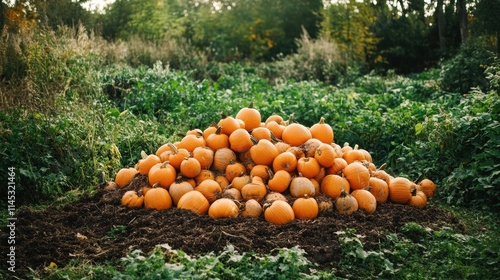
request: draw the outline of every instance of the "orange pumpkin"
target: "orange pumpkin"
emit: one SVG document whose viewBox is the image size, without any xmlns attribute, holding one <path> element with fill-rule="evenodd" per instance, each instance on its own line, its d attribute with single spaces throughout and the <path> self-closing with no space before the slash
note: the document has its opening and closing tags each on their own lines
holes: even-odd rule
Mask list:
<svg viewBox="0 0 500 280">
<path fill-rule="evenodd" d="M 250 148 L 250 152 L 251 158 L 254 163 L 258 165 L 271 165 L 273 161 L 279 154 L 278 150 L 274 144 L 268 140 L 263 139 L 261 140 L 255 140 L 254 142 L 255 144 Z"/>
<path fill-rule="evenodd" d="M 179 148 L 173 144 L 171 144 L 172 151 L 167 159 L 172 166 L 178 171 L 180 170 L 180 166 L 185 157 L 189 157 L 190 155 L 189 151 L 183 148 Z"/>
<path fill-rule="evenodd" d="M 251 132 L 252 137 L 253 137 L 258 140 L 265 139 L 271 141 L 271 132 L 268 128 L 264 127 L 258 127 L 254 129 Z"/>
<path fill-rule="evenodd" d="M 230 116 L 226 116 L 222 111 L 221 115 L 221 118 L 217 124 L 218 126 L 222 127 L 221 132 L 221 133 L 225 134 L 229 136 L 236 130 L 241 127 L 240 126 L 239 122 L 236 119 Z"/>
<path fill-rule="evenodd" d="M 148 174 L 150 169 L 156 164 L 161 162 L 160 158 L 157 156 L 153 154 L 148 155 L 143 152 L 141 153 L 143 157 L 143 158 L 138 161 L 138 168 L 137 168 L 140 174 L 145 175 L 147 175 Z"/>
<path fill-rule="evenodd" d="M 229 137 L 230 148 L 235 152 L 242 153 L 247 151 L 253 146 L 253 142 L 252 142 L 250 133 L 245 129 L 241 128 L 239 128 L 234 131 Z"/>
<path fill-rule="evenodd" d="M 288 172 L 292 172 L 296 169 L 297 165 L 297 159 L 293 153 L 291 152 L 283 152 L 276 156 L 272 164 L 274 173 L 280 170 L 284 170 Z"/>
<path fill-rule="evenodd" d="M 366 188 L 369 184 L 370 174 L 368 169 L 363 165 L 359 162 L 353 162 L 349 164 L 343 169 L 343 173 L 345 177 L 349 182 L 351 189 L 353 190 Z"/>
<path fill-rule="evenodd" d="M 204 195 L 207 199 L 209 203 L 213 203 L 216 199 L 216 198 L 222 191 L 222 190 L 219 184 L 214 180 L 209 179 L 201 182 L 194 190 L 198 191 Z"/>
<path fill-rule="evenodd" d="M 265 185 L 254 178 L 260 178 L 258 177 L 253 177 L 251 183 L 249 183 L 245 184 L 241 190 L 241 192 L 243 200 L 247 201 L 251 199 L 255 199 L 259 202 L 263 200 L 267 193 L 267 189 Z"/>
<path fill-rule="evenodd" d="M 132 167 L 128 168 L 123 168 L 118 171 L 116 175 L 114 180 L 118 187 L 122 188 L 129 184 L 138 172 L 138 170 Z"/>
<path fill-rule="evenodd" d="M 391 202 L 401 204 L 406 204 L 411 198 L 411 192 L 413 185 L 411 181 L 406 178 L 402 177 L 397 177 L 395 178 L 390 180 L 389 187 L 389 198 Z"/>
<path fill-rule="evenodd" d="M 419 189 L 420 190 L 425 194 L 427 198 L 431 198 L 433 197 L 436 190 L 437 189 L 435 184 L 434 183 L 434 182 L 429 179 L 424 179 L 418 183 Z"/>
<path fill-rule="evenodd" d="M 216 171 L 223 172 L 225 172 L 225 170 L 227 166 L 232 161 L 236 161 L 237 159 L 236 155 L 231 149 L 227 148 L 221 148 L 215 152 L 214 158 L 213 167 Z"/>
<path fill-rule="evenodd" d="M 187 151 L 191 153 L 197 147 L 201 147 L 206 146 L 206 142 L 202 135 L 200 136 L 191 134 L 184 136 L 181 140 L 181 141 L 178 146 L 179 148 L 183 148 L 187 150 Z"/>
<path fill-rule="evenodd" d="M 326 195 L 327 197 L 334 198 L 340 197 L 341 193 L 342 189 L 343 190 L 348 193 L 350 192 L 350 187 L 349 183 L 345 178 L 338 175 L 332 174 L 326 176 L 325 177 L 321 182 L 320 188 L 321 188 L 322 193 Z"/>
<path fill-rule="evenodd" d="M 207 169 L 202 169 L 199 174 L 194 178 L 196 182 L 196 185 L 198 185 L 203 181 L 208 179 L 215 180 L 215 176 L 213 172 L 212 171 Z"/>
<path fill-rule="evenodd" d="M 193 150 L 192 154 L 193 158 L 197 159 L 200 164 L 201 169 L 208 169 L 212 166 L 214 158 L 214 151 L 211 149 L 207 147 L 198 147 Z"/>
<path fill-rule="evenodd" d="M 295 200 L 292 205 L 292 208 L 294 212 L 295 217 L 299 219 L 314 219 L 318 216 L 319 210 L 318 204 L 316 200 L 314 198 L 305 196 L 307 197 L 302 197 Z"/>
<path fill-rule="evenodd" d="M 314 157 L 321 166 L 326 168 L 330 167 L 334 164 L 336 157 L 336 153 L 333 147 L 329 144 L 322 143 L 324 144 L 322 144 L 316 148 L 315 152 Z"/>
<path fill-rule="evenodd" d="M 144 201 L 144 197 L 143 196 L 139 196 L 137 192 L 132 190 L 128 191 L 126 191 L 122 197 L 121 201 L 121 205 L 132 208 L 135 208 L 142 207 Z"/>
<path fill-rule="evenodd" d="M 246 169 L 244 165 L 241 163 L 234 161 L 230 161 L 230 163 L 226 166 L 225 173 L 225 177 L 226 177 L 228 181 L 232 181 L 234 178 L 246 173 Z"/>
<path fill-rule="evenodd" d="M 313 125 L 309 129 L 312 135 L 312 137 L 317 139 L 326 144 L 331 144 L 334 140 L 334 133 L 332 128 L 329 124 L 325 123 L 325 121 L 324 117 L 321 117 L 320 122 Z"/>
<path fill-rule="evenodd" d="M 222 148 L 228 148 L 229 146 L 229 136 L 225 134 L 221 133 L 222 127 L 218 127 L 215 133 L 212 134 L 207 137 L 206 142 L 206 146 L 210 148 L 215 151 Z"/>
<path fill-rule="evenodd" d="M 290 183 L 292 179 L 290 173 L 284 170 L 280 170 L 274 173 L 273 174 L 271 170 L 269 170 L 270 174 L 270 178 L 268 181 L 268 185 L 269 189 L 275 192 L 281 192 L 279 193 L 286 191 L 289 187 Z"/>
<path fill-rule="evenodd" d="M 276 139 L 280 139 L 282 138 L 282 134 L 285 128 L 286 127 L 282 124 L 275 121 L 272 121 L 265 123 L 265 127 L 273 134 Z"/>
<path fill-rule="evenodd" d="M 168 189 L 170 185 L 174 182 L 177 176 L 175 168 L 167 162 L 161 163 L 161 162 L 154 165 L 150 170 L 148 176 L 148 180 L 150 185 L 152 186 L 156 184 L 157 182 L 162 187 Z"/>
<path fill-rule="evenodd" d="M 183 176 L 190 178 L 194 178 L 200 174 L 201 170 L 201 166 L 199 162 L 199 161 L 192 157 L 186 157 L 181 163 L 180 167 L 180 171 Z"/>
<path fill-rule="evenodd" d="M 311 157 L 302 157 L 304 158 L 300 158 L 297 162 L 297 172 L 303 176 L 310 179 L 316 177 L 319 173 L 321 170 L 321 168 L 319 164 L 315 158 Z"/>
<path fill-rule="evenodd" d="M 208 215 L 212 218 L 234 218 L 238 216 L 239 212 L 239 208 L 237 204 L 231 199 L 225 198 L 220 198 L 213 202 L 210 206 L 208 210 Z"/>
<path fill-rule="evenodd" d="M 369 184 L 370 188 L 369 190 L 374 196 L 376 200 L 383 203 L 387 202 L 389 194 L 389 189 L 388 185 L 384 180 L 374 177 L 370 177 Z"/>
<path fill-rule="evenodd" d="M 408 205 L 413 206 L 419 208 L 424 208 L 427 204 L 427 197 L 423 191 L 420 191 L 415 188 L 412 192 L 412 195 L 409 201 L 408 200 Z"/>
<path fill-rule="evenodd" d="M 295 215 L 292 207 L 287 202 L 279 200 L 275 200 L 270 205 L 266 205 L 264 211 L 264 217 L 267 222 L 277 225 L 285 224 L 291 222 L 295 219 Z"/>
<path fill-rule="evenodd" d="M 375 198 L 372 193 L 365 189 L 357 189 L 359 190 L 354 190 L 351 194 L 356 200 L 358 204 L 358 208 L 363 210 L 370 214 L 375 212 L 376 210 L 377 202 Z"/>
<path fill-rule="evenodd" d="M 194 190 L 188 192 L 181 197 L 178 202 L 177 207 L 181 209 L 184 209 L 189 210 L 200 215 L 206 214 L 208 210 L 210 205 L 209 202 L 203 194 L 198 191 Z"/>
<path fill-rule="evenodd" d="M 299 146 L 303 144 L 308 140 L 312 138 L 312 134 L 311 133 L 307 127 L 301 124 L 297 123 L 289 123 L 291 124 L 287 125 L 283 131 L 282 136 L 282 140 L 292 146 Z"/>
<path fill-rule="evenodd" d="M 253 107 L 253 101 L 248 107 L 240 109 L 235 118 L 238 119 L 242 120 L 245 124 L 245 129 L 249 131 L 253 130 L 261 125 L 261 115 L 259 111 L 254 108 Z"/>
<path fill-rule="evenodd" d="M 336 159 L 335 157 L 333 164 L 329 167 L 326 169 L 326 173 L 329 174 L 340 174 L 344 168 L 348 165 L 346 161 L 341 157 L 337 157 Z"/>
<path fill-rule="evenodd" d="M 166 189 L 158 187 L 157 188 L 153 188 L 148 191 L 144 196 L 144 204 L 145 208 L 152 209 L 160 210 L 164 209 L 168 209 L 172 207 L 172 200 L 169 193 Z"/>
</svg>

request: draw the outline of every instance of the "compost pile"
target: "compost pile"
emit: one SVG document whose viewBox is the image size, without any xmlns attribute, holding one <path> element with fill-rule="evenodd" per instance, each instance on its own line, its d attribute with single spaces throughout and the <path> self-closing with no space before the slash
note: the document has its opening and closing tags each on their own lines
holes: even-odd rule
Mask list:
<svg viewBox="0 0 500 280">
<path fill-rule="evenodd" d="M 144 154 L 135 167 L 125 167 L 117 173 L 113 181 L 103 182 L 95 193 L 60 208 L 50 207 L 42 211 L 24 210 L 18 214 L 16 226 L 16 259 L 19 270 L 47 267 L 52 263 L 62 267 L 74 259 L 95 263 L 118 260 L 133 249 L 149 252 L 155 245 L 166 244 L 192 255 L 221 251 L 230 243 L 236 250 L 269 253 L 278 248 L 298 246 L 305 250 L 309 259 L 325 269 L 334 265 L 340 258 L 338 233 L 348 228 L 355 229 L 367 250 L 376 248 L 388 233 L 398 232 L 405 223 L 414 222 L 432 229 L 439 229 L 444 226 L 461 227 L 459 221 L 450 213 L 428 202 L 437 188 L 429 178 L 414 183 L 407 178 L 391 175 L 374 165 L 369 152 L 346 143 L 342 147 L 334 142 L 333 130 L 323 119 L 310 128 L 293 121 L 293 116 L 287 121 L 276 115 L 271 116 L 263 123 L 257 110 L 250 106 L 239 111 L 235 118 L 222 115 L 220 122 L 203 130 L 195 129 L 188 131 L 179 142 L 164 144 L 153 154 Z"/>
</svg>

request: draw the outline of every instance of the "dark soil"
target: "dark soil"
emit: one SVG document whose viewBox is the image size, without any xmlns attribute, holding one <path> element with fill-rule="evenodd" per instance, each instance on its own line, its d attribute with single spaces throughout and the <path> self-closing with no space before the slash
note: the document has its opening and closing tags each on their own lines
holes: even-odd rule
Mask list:
<svg viewBox="0 0 500 280">
<path fill-rule="evenodd" d="M 52 261 L 60 267 L 64 266 L 74 259 L 95 263 L 120 260 L 132 248 L 148 252 L 157 244 L 168 244 L 174 249 L 179 249 L 191 255 L 202 253 L 221 251 L 226 245 L 231 244 L 240 252 L 250 251 L 267 254 L 276 248 L 299 246 L 307 252 L 307 257 L 322 268 L 328 268 L 338 261 L 340 255 L 337 231 L 354 228 L 358 234 L 363 236 L 362 240 L 366 249 L 375 249 L 388 233 L 397 233 L 405 223 L 412 222 L 437 230 L 444 226 L 461 227 L 460 221 L 450 213 L 431 204 L 423 209 L 389 203 L 379 204 L 375 213 L 369 215 L 360 210 L 351 216 L 343 216 L 332 210 L 322 212 L 316 220 L 297 220 L 281 226 L 272 225 L 261 218 L 212 219 L 207 215 L 197 215 L 189 211 L 175 208 L 160 211 L 144 209 L 129 209 L 120 205 L 121 194 L 129 188 L 113 191 L 99 190 L 95 195 L 84 197 L 78 201 L 59 208 L 53 207 L 42 211 L 26 210 L 18 214 L 16 224 L 16 267 L 18 271 L 27 271 L 29 267 L 35 269 L 48 266 Z M 6 229 L 2 228 L 1 252 L 8 252 L 6 240 L 7 234 Z M 6 253 L 2 253 L 1 262 L 5 264 Z"/>
</svg>

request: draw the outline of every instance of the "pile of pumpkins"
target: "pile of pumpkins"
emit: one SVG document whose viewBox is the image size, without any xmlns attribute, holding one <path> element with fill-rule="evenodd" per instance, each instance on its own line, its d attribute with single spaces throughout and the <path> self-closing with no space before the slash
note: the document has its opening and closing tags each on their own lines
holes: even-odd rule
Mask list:
<svg viewBox="0 0 500 280">
<path fill-rule="evenodd" d="M 394 177 L 374 165 L 370 153 L 356 145 L 352 147 L 347 142 L 342 146 L 335 143 L 333 128 L 322 119 L 309 128 L 295 121 L 292 114 L 287 122 L 280 115 L 271 115 L 263 122 L 260 112 L 251 105 L 241 109 L 234 118 L 221 113 L 220 120 L 204 130 L 198 129 L 189 130 L 179 142 L 163 144 L 154 154 L 143 153 L 135 167 L 126 167 L 118 171 L 113 183 L 118 189 L 129 185 L 134 178 L 147 176 L 147 182 L 140 189 L 125 191 L 120 204 L 127 207 L 142 207 L 159 210 L 176 207 L 189 210 L 201 215 L 207 214 L 213 218 L 228 218 L 240 216 L 260 218 L 274 224 L 284 224 L 296 219 L 315 219 L 319 212 L 332 208 L 342 214 L 348 215 L 360 210 L 370 214 L 376 211 L 377 203 L 390 203 L 406 204 L 417 207 L 425 207 L 428 199 L 434 195 L 437 186 L 430 180 L 424 179 L 417 183 L 403 177 Z"/>
</svg>

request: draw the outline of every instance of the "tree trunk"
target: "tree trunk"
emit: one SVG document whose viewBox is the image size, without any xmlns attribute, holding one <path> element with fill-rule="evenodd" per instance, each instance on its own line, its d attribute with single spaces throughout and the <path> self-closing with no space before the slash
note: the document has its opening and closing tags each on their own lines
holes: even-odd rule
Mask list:
<svg viewBox="0 0 500 280">
<path fill-rule="evenodd" d="M 445 27 L 446 23 L 445 22 L 445 18 L 443 10 L 443 0 L 438 0 L 437 3 L 437 15 L 438 31 L 440 48 L 441 52 L 444 52 L 446 48 L 445 31 Z"/>
<path fill-rule="evenodd" d="M 465 0 L 458 0 L 457 3 L 457 9 L 459 14 L 460 24 L 460 32 L 462 45 L 467 45 L 468 41 L 468 16 L 466 8 L 466 4 Z"/>
</svg>

